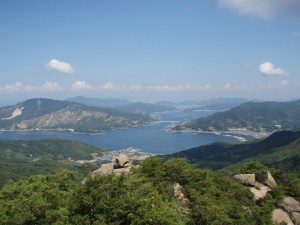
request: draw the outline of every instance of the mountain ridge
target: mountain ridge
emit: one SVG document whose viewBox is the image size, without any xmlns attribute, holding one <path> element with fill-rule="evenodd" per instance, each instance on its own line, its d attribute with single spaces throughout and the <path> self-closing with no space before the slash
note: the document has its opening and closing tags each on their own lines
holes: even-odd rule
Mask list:
<svg viewBox="0 0 300 225">
<path fill-rule="evenodd" d="M 267 102 L 250 102 L 244 103 L 234 108 L 222 112 L 218 112 L 210 116 L 204 117 L 191 121 L 179 124 L 173 129 L 178 131 L 183 130 L 189 129 L 195 131 L 227 131 L 231 129 L 244 129 L 258 132 L 263 131 L 272 132 L 277 131 L 281 129 L 292 129 L 300 126 L 300 100 L 295 101 L 287 102 L 275 102 L 271 101 Z"/>
<path fill-rule="evenodd" d="M 123 128 L 136 127 L 147 125 L 152 122 L 152 118 L 148 115 L 129 112 L 123 112 L 116 109 L 101 107 L 97 107 L 87 106 L 79 103 L 41 98 L 36 98 L 34 99 L 30 99 L 12 106 L 2 107 L 0 109 L 0 129 L 5 130 L 17 131 L 24 130 L 43 130 L 70 131 L 88 133 L 93 133 L 102 132 L 108 130 Z"/>
</svg>

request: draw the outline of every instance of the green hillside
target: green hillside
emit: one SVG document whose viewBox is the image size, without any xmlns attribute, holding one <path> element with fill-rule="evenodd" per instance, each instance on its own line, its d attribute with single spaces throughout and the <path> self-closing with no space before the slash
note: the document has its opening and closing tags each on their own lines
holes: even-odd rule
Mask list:
<svg viewBox="0 0 300 225">
<path fill-rule="evenodd" d="M 182 159 L 175 159 L 164 161 L 158 157 L 148 159 L 138 168 L 134 169 L 133 174 L 117 176 L 111 175 L 91 177 L 86 177 L 84 185 L 78 174 L 68 171 L 62 171 L 53 175 L 41 175 L 33 176 L 26 180 L 22 180 L 16 183 L 9 182 L 0 191 L 0 221 L 4 224 L 101 224 L 117 225 L 142 224 L 150 225 L 154 224 L 169 225 L 237 225 L 241 224 L 254 225 L 272 225 L 271 212 L 280 202 L 285 195 L 292 196 L 298 200 L 300 196 L 300 179 L 294 177 L 290 174 L 279 171 L 270 170 L 274 176 L 278 184 L 265 198 L 256 203 L 252 200 L 252 195 L 248 188 L 237 182 L 231 177 L 222 176 L 215 172 L 195 168 Z M 244 165 L 239 169 L 244 172 L 251 172 L 268 168 L 258 164 Z"/>
<path fill-rule="evenodd" d="M 4 107 L 0 107 L 0 129 L 5 130 L 17 131 L 24 130 L 43 130 L 66 131 L 71 131 L 87 133 L 97 133 L 108 130 L 123 128 L 139 127 L 150 124 L 152 122 L 153 118 L 148 115 L 130 112 L 124 112 L 116 109 L 101 107 L 88 106 L 74 102 L 53 100 L 41 98 L 37 98 L 35 99 L 30 99 L 12 106 Z"/>
<path fill-rule="evenodd" d="M 31 175 L 36 174 L 45 174 L 54 173 L 63 169 L 69 169 L 78 171 L 82 173 L 86 173 L 92 169 L 96 168 L 95 164 L 82 165 L 73 161 L 76 160 L 87 159 L 92 159 L 91 154 L 96 153 L 100 156 L 105 150 L 99 147 L 89 145 L 76 141 L 55 139 L 53 140 L 27 141 L 11 140 L 0 140 L 0 186 L 6 183 L 9 179 L 16 180 L 27 178 Z"/>
<path fill-rule="evenodd" d="M 250 102 L 242 104 L 239 106 L 223 112 L 219 112 L 212 115 L 188 122 L 177 125 L 174 129 L 177 130 L 183 130 L 187 129 L 207 131 L 225 131 L 231 128 L 246 128 L 247 130 L 260 131 L 267 131 L 271 132 L 280 129 L 292 129 L 300 126 L 300 100 L 289 102 L 264 102 L 260 103 Z"/>
<path fill-rule="evenodd" d="M 187 158 L 190 162 L 198 164 L 201 168 L 220 169 L 239 163 L 244 162 L 257 161 L 262 163 L 268 165 L 294 172 L 300 175 L 300 131 L 295 130 L 293 131 L 280 131 L 275 133 L 263 140 L 256 140 L 256 141 L 239 144 L 220 143 L 220 142 L 191 149 L 179 152 L 168 157 L 182 157 Z"/>
</svg>

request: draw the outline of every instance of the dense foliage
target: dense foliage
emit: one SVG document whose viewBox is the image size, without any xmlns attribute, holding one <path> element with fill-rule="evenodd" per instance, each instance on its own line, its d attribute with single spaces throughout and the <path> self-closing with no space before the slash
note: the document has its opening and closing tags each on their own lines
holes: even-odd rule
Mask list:
<svg viewBox="0 0 300 225">
<path fill-rule="evenodd" d="M 251 102 L 245 103 L 239 106 L 229 110 L 223 112 L 219 112 L 212 115 L 188 122 L 189 123 L 184 123 L 175 127 L 176 130 L 188 129 L 210 131 L 214 131 L 227 130 L 230 128 L 245 128 L 249 130 L 262 131 L 260 130 L 275 131 L 279 128 L 275 126 L 280 125 L 282 129 L 292 129 L 300 126 L 300 100 L 296 101 L 288 102 L 267 102 L 259 103 Z"/>
<path fill-rule="evenodd" d="M 33 176 L 26 180 L 22 180 L 16 183 L 8 182 L 0 192 L 0 221 L 4 224 L 128 224 L 211 224 L 219 225 L 226 224 L 271 224 L 271 212 L 284 194 L 294 192 L 297 187 L 300 191 L 300 186 L 290 187 L 300 183 L 299 179 L 281 171 L 276 171 L 276 178 L 279 184 L 278 188 L 272 191 L 268 197 L 255 204 L 249 189 L 236 182 L 230 177 L 223 177 L 215 172 L 195 168 L 182 159 L 173 159 L 165 161 L 158 157 L 148 159 L 138 168 L 134 169 L 133 174 L 117 176 L 112 175 L 92 177 L 86 177 L 81 185 L 82 179 L 75 172 L 63 171 L 53 175 L 41 175 Z M 251 172 L 267 168 L 261 164 L 251 163 L 240 167 L 241 172 Z M 179 183 L 185 196 L 188 200 L 184 202 L 174 196 L 173 189 L 175 183 Z M 299 193 L 291 196 L 299 198 Z"/>
<path fill-rule="evenodd" d="M 63 169 L 75 170 L 83 174 L 84 174 L 91 170 L 96 168 L 96 165 L 90 164 L 82 165 L 71 160 L 83 160 L 92 159 L 92 154 L 96 153 L 97 155 L 101 155 L 105 150 L 102 148 L 75 141 L 56 139 L 50 140 L 37 140 L 33 141 L 17 140 L 0 140 L 0 188 L 10 179 L 15 181 L 27 178 L 31 175 L 36 174 L 47 174 L 56 172 Z"/>
<path fill-rule="evenodd" d="M 257 161 L 262 163 L 268 165 L 298 174 L 300 176 L 300 131 L 294 130 L 296 131 L 281 131 L 275 133 L 263 140 L 256 140 L 256 141 L 239 144 L 220 143 L 215 143 L 208 145 L 199 147 L 184 151 L 179 152 L 167 157 L 180 157 L 187 158 L 191 163 L 198 164 L 201 168 L 218 169 L 223 169 L 229 166 L 230 168 L 237 167 L 239 163 L 244 162 Z"/>
</svg>

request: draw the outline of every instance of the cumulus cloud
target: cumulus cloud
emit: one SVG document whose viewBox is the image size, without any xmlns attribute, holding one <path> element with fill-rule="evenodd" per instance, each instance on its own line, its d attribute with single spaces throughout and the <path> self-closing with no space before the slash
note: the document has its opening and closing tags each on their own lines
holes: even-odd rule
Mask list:
<svg viewBox="0 0 300 225">
<path fill-rule="evenodd" d="M 225 90 L 245 90 L 246 88 L 245 86 L 241 85 L 234 85 L 228 82 L 226 83 L 221 87 L 218 89 Z"/>
<path fill-rule="evenodd" d="M 153 91 L 159 91 L 163 92 L 170 91 L 168 92 L 185 91 L 208 91 L 213 89 L 211 85 L 209 84 L 205 84 L 204 86 L 198 85 L 183 84 L 180 84 L 176 85 L 163 85 L 147 86 L 146 89 Z"/>
<path fill-rule="evenodd" d="M 219 4 L 221 7 L 225 7 L 236 11 L 241 14 L 243 14 L 255 16 L 267 19 L 273 17 L 278 14 L 291 15 L 293 15 L 300 16 L 300 4 L 299 0 L 219 0 Z"/>
<path fill-rule="evenodd" d="M 283 80 L 278 83 L 272 84 L 268 84 L 260 85 L 259 88 L 266 89 L 273 89 L 284 88 L 288 88 L 286 87 L 290 86 L 289 82 L 285 80 Z"/>
<path fill-rule="evenodd" d="M 47 82 L 41 86 L 41 90 L 44 91 L 60 91 L 64 89 L 56 82 Z"/>
<path fill-rule="evenodd" d="M 94 88 L 89 84 L 85 81 L 76 81 L 72 86 L 73 89 L 86 90 L 93 90 Z"/>
<path fill-rule="evenodd" d="M 47 69 L 62 73 L 71 74 L 75 73 L 74 72 L 74 70 L 72 66 L 68 63 L 64 62 L 54 59 L 50 60 L 46 65 L 46 67 Z"/>
<path fill-rule="evenodd" d="M 5 86 L 0 88 L 1 91 L 4 92 L 30 92 L 34 90 L 35 89 L 31 86 L 23 84 L 21 82 L 17 82 L 13 84 L 5 85 Z"/>
<path fill-rule="evenodd" d="M 111 82 L 106 82 L 108 83 L 104 84 L 103 88 L 106 89 L 113 89 L 114 88 L 114 84 Z"/>
<path fill-rule="evenodd" d="M 269 76 L 289 76 L 289 73 L 282 69 L 278 67 L 276 67 L 272 64 L 273 63 L 268 61 L 263 63 L 259 66 L 259 70 L 262 75 Z"/>
<path fill-rule="evenodd" d="M 285 80 L 282 80 L 279 84 L 280 87 L 287 87 L 289 84 L 289 82 Z"/>
</svg>

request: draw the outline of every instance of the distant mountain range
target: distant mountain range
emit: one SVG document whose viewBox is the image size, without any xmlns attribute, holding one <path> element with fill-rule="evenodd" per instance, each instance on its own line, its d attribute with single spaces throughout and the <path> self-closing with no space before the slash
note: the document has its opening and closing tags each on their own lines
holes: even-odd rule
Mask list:
<svg viewBox="0 0 300 225">
<path fill-rule="evenodd" d="M 132 102 L 127 100 L 121 99 L 112 99 L 114 98 L 106 99 L 91 98 L 80 96 L 72 98 L 68 98 L 67 100 L 79 103 L 90 106 L 107 107 L 119 109 L 119 110 L 128 112 L 147 113 L 161 112 L 170 111 L 176 110 L 176 107 L 171 105 L 165 104 L 154 104 L 139 102 Z"/>
<path fill-rule="evenodd" d="M 127 105 L 132 103 L 131 101 L 123 99 L 113 98 L 104 99 L 98 98 L 93 98 L 81 96 L 76 96 L 78 97 L 68 98 L 65 100 L 75 102 L 89 106 L 104 107 L 108 107 L 113 108 L 122 106 Z"/>
<path fill-rule="evenodd" d="M 206 108 L 204 109 L 209 109 L 210 106 L 217 105 L 221 105 L 219 106 L 226 105 L 230 105 L 237 106 L 243 103 L 248 102 L 249 102 L 249 100 L 244 98 L 215 98 L 213 99 L 198 101 L 193 100 L 187 101 L 178 102 L 162 101 L 157 102 L 156 104 L 161 105 L 165 105 L 174 106 L 185 109 L 197 110 L 198 108 L 201 109 Z M 224 107 L 226 108 L 222 107 L 222 109 L 228 109 L 228 106 Z M 252 101 L 256 102 L 259 100 L 253 100 Z"/>
<path fill-rule="evenodd" d="M 54 130 L 58 131 L 63 130 L 70 130 L 75 132 L 94 133 L 101 132 L 107 130 L 122 128 L 126 128 L 143 126 L 148 124 L 153 120 L 150 116 L 142 114 L 121 111 L 116 109 L 109 108 L 93 107 L 73 102 L 53 100 L 49 99 L 38 98 L 25 101 L 12 106 L 4 107 L 0 107 L 0 129 L 5 130 L 17 131 L 24 130 Z"/>
<path fill-rule="evenodd" d="M 241 144 L 234 144 L 219 142 L 179 152 L 167 157 L 180 157 L 187 158 L 192 163 L 197 164 L 200 168 L 217 169 L 221 169 L 237 167 L 240 163 L 249 162 L 259 162 L 268 166 L 272 166 L 292 172 L 297 173 L 300 177 L 300 130 L 296 130 L 292 131 L 282 131 L 276 132 L 267 138 L 262 140 L 258 140 Z"/>
<path fill-rule="evenodd" d="M 244 103 L 236 107 L 226 111 L 216 113 L 210 116 L 204 117 L 191 121 L 179 124 L 173 129 L 178 130 L 188 130 L 186 129 L 197 131 L 225 131 L 231 128 L 240 128 L 249 130 L 254 131 L 264 131 L 273 132 L 282 129 L 292 129 L 300 126 L 300 100 L 295 101 L 287 102 L 263 102 L 259 103 L 255 102 L 250 102 Z"/>
</svg>

